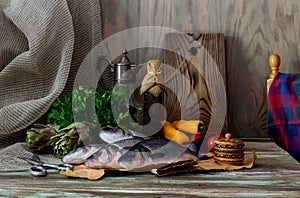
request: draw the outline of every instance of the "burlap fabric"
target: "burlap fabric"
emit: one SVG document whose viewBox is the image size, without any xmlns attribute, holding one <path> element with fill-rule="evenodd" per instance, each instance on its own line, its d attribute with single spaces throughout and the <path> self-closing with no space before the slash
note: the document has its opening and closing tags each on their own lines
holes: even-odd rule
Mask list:
<svg viewBox="0 0 300 198">
<path fill-rule="evenodd" d="M 45 114 L 50 107 L 53 101 L 63 93 L 72 89 L 74 80 L 78 69 L 84 58 L 94 46 L 101 41 L 101 13 L 99 0 L 1 0 L 0 3 L 0 145 L 2 149 L 0 151 L 0 171 L 11 171 L 24 170 L 29 167 L 16 157 L 20 155 L 29 157 L 31 154 L 26 148 L 25 143 L 13 143 L 24 140 L 25 129 L 38 120 L 41 116 Z M 46 161 L 58 162 L 50 156 L 41 156 Z"/>
<path fill-rule="evenodd" d="M 162 62 L 159 60 L 149 60 L 147 63 L 147 73 L 144 78 L 140 89 L 140 94 L 142 94 L 146 92 L 148 92 L 157 97 L 163 90 L 164 83 L 162 73 Z"/>
</svg>

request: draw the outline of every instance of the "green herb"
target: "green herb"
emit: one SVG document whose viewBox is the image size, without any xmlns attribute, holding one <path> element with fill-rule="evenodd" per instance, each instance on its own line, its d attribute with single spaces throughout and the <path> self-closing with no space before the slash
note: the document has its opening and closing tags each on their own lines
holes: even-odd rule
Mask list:
<svg viewBox="0 0 300 198">
<path fill-rule="evenodd" d="M 100 88 L 96 88 L 96 90 L 87 87 L 79 86 L 78 88 L 73 90 L 73 92 L 65 95 L 64 100 L 56 99 L 53 103 L 47 118 L 48 123 L 53 123 L 61 127 L 65 127 L 74 122 L 74 121 L 85 122 L 92 128 L 96 126 L 97 122 L 101 124 L 111 123 L 116 124 L 129 115 L 129 111 L 123 105 L 126 103 L 125 98 L 125 89 L 117 89 L 101 90 Z M 111 106 L 112 102 L 112 94 L 114 94 L 114 105 L 115 111 L 119 114 L 115 117 L 114 117 Z"/>
</svg>

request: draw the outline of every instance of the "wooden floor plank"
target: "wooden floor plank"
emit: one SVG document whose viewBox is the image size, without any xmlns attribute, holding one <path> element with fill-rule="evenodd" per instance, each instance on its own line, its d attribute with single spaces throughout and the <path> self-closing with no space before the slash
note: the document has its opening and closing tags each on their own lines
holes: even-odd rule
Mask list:
<svg viewBox="0 0 300 198">
<path fill-rule="evenodd" d="M 284 151 L 273 143 L 269 142 L 246 142 L 246 154 L 250 154 L 253 150 L 256 151 L 257 157 L 254 168 L 228 172 L 201 172 L 159 177 L 149 173 L 137 173 L 115 172 L 108 174 L 102 179 L 95 181 L 91 181 L 84 179 L 67 178 L 55 172 L 51 172 L 47 177 L 36 178 L 29 175 L 29 172 L 10 172 L 0 173 L 0 196 L 47 197 L 51 196 L 62 197 L 89 197 L 93 196 L 126 197 L 136 197 L 141 196 L 145 197 L 160 196 L 172 197 L 177 196 L 227 197 L 299 197 L 300 193 L 300 164 Z"/>
</svg>

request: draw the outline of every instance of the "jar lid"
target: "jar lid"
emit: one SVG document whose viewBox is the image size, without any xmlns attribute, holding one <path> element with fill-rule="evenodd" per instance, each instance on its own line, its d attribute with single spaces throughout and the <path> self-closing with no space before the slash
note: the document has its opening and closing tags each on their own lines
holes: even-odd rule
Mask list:
<svg viewBox="0 0 300 198">
<path fill-rule="evenodd" d="M 244 147 L 244 142 L 242 140 L 236 139 L 232 139 L 232 134 L 230 133 L 226 133 L 225 136 L 225 138 L 221 138 L 221 139 L 215 141 L 215 146 L 220 148 L 237 149 L 243 149 Z"/>
<path fill-rule="evenodd" d="M 122 56 L 119 62 L 114 65 L 119 66 L 125 66 L 129 65 L 129 66 L 133 64 L 129 59 L 127 56 L 128 52 L 127 53 L 127 49 L 123 49 L 122 54 Z"/>
</svg>

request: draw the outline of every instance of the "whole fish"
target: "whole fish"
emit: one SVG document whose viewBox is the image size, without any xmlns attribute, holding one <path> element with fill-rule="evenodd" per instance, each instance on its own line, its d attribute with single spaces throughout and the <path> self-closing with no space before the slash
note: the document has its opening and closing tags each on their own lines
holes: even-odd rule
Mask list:
<svg viewBox="0 0 300 198">
<path fill-rule="evenodd" d="M 145 137 L 137 132 L 131 131 L 133 130 L 128 130 L 126 131 L 121 128 L 117 127 L 113 127 L 115 128 L 110 128 L 102 129 L 99 133 L 100 138 L 104 141 L 108 143 L 112 143 L 118 141 L 126 139 L 140 139 L 141 142 Z"/>
<path fill-rule="evenodd" d="M 165 165 L 181 161 L 190 160 L 197 160 L 199 159 L 197 154 L 189 149 L 173 141 L 168 140 L 164 139 L 147 139 L 137 144 L 132 147 L 121 156 L 118 161 L 119 166 L 126 170 L 137 171 L 148 171 L 155 168 L 159 168 Z"/>
<path fill-rule="evenodd" d="M 120 156 L 128 150 L 134 145 L 140 142 L 142 140 L 139 138 L 131 138 L 129 139 L 125 139 L 115 142 L 106 145 L 102 147 L 96 152 L 86 159 L 84 163 L 86 167 L 95 168 L 116 169 L 118 169 L 123 168 L 118 164 L 118 160 Z"/>
<path fill-rule="evenodd" d="M 86 146 L 75 149 L 77 150 L 72 151 L 65 155 L 62 159 L 63 162 L 69 164 L 81 164 L 90 156 L 94 153 L 99 150 L 100 146 L 96 145 L 88 145 L 90 146 Z"/>
<path fill-rule="evenodd" d="M 133 135 L 134 134 L 127 133 L 122 129 L 117 127 L 111 126 L 110 127 L 106 127 L 106 130 L 101 130 L 99 135 L 105 142 L 110 143 L 118 142 L 117 144 L 121 143 L 121 144 L 125 142 L 119 142 L 122 140 L 128 139 L 132 139 L 132 143 L 133 142 L 137 143 L 141 141 L 145 139 L 144 138 Z M 62 160 L 64 163 L 73 164 L 82 164 L 89 157 L 101 148 L 101 146 L 99 145 L 90 145 L 82 147 L 76 149 L 76 150 L 72 151 L 63 157 Z M 130 142 L 131 142 L 131 141 L 127 141 Z"/>
</svg>

